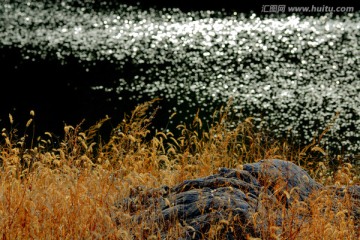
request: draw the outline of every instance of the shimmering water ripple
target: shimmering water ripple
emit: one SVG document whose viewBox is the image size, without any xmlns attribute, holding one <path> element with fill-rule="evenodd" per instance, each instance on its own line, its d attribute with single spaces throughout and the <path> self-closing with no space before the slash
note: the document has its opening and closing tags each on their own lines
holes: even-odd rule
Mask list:
<svg viewBox="0 0 360 240">
<path fill-rule="evenodd" d="M 99 60 L 109 60 L 121 68 L 124 64 L 124 60 L 130 58 L 136 70 L 132 79 L 119 79 L 118 89 L 107 89 L 102 86 L 93 86 L 94 91 L 117 91 L 120 99 L 124 91 L 133 93 L 132 99 L 139 102 L 158 96 L 162 97 L 172 104 L 173 109 L 168 111 L 176 111 L 190 120 L 198 107 L 206 116 L 220 105 L 226 103 L 231 96 L 234 100 L 233 114 L 237 116 L 253 116 L 278 134 L 291 131 L 292 135 L 308 142 L 323 129 L 337 111 L 340 115 L 330 133 L 324 138 L 324 142 L 334 147 L 344 147 L 351 152 L 359 152 L 360 148 L 360 30 L 360 12 L 336 17 L 327 15 L 318 17 L 254 15 L 248 16 L 238 13 L 219 17 L 221 13 L 209 12 L 184 13 L 178 10 L 141 10 L 134 7 L 123 6 L 107 11 L 97 11 L 87 8 L 73 7 L 69 2 L 64 1 L 58 5 L 49 5 L 32 1 L 20 3 L 9 2 L 0 7 L 3 20 L 0 31 L 0 44 L 15 46 L 23 49 L 24 58 L 33 59 L 55 57 L 66 62 L 66 56 L 74 56 L 90 68 Z"/>
</svg>

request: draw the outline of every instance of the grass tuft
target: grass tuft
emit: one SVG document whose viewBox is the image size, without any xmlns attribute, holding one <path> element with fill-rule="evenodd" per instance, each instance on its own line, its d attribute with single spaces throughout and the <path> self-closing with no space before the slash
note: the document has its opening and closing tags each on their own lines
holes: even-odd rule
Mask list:
<svg viewBox="0 0 360 240">
<path fill-rule="evenodd" d="M 0 235 L 5 239 L 161 239 L 165 230 L 167 239 L 175 239 L 181 236 L 184 229 L 189 228 L 175 219 L 171 224 L 156 225 L 151 220 L 156 211 L 146 213 L 142 219 L 134 220 L 131 215 L 131 208 L 116 204 L 122 202 L 140 188 L 145 189 L 159 188 L 164 185 L 173 186 L 185 180 L 209 175 L 215 173 L 219 167 L 242 169 L 242 165 L 268 158 L 276 158 L 291 161 L 305 168 L 315 180 L 329 187 L 314 194 L 305 202 L 296 198 L 296 189 L 283 191 L 281 196 L 294 199 L 293 203 L 287 210 L 284 201 L 269 201 L 269 196 L 261 194 L 262 207 L 254 215 L 250 225 L 260 229 L 261 239 L 359 239 L 359 220 L 349 214 L 353 206 L 346 190 L 343 198 L 336 197 L 331 189 L 360 184 L 359 169 L 345 159 L 339 159 L 337 166 L 332 164 L 331 157 L 317 141 L 302 148 L 292 145 L 288 142 L 272 138 L 267 132 L 257 130 L 251 118 L 245 119 L 234 128 L 228 128 L 230 106 L 223 107 L 214 113 L 212 123 L 207 129 L 197 113 L 191 125 L 178 125 L 179 134 L 158 131 L 151 135 L 150 128 L 151 122 L 156 120 L 156 107 L 152 107 L 159 99 L 155 99 L 138 106 L 114 128 L 108 141 L 104 142 L 99 136 L 99 129 L 109 118 L 102 119 L 89 129 L 83 130 L 80 125 L 64 127 L 64 136 L 59 145 L 55 144 L 51 133 L 45 132 L 43 136 L 33 140 L 35 133 L 20 135 L 13 126 L 15 120 L 9 114 L 10 126 L 2 129 L 0 147 Z M 203 239 L 223 239 L 223 233 L 240 226 L 236 215 L 210 226 Z M 29 120 L 26 124 L 26 129 L 31 128 L 35 114 L 32 110 Z M 145 211 L 146 207 L 140 200 L 136 211 Z M 247 239 L 260 239 L 248 234 Z M 282 219 L 279 225 L 279 214 Z"/>
</svg>

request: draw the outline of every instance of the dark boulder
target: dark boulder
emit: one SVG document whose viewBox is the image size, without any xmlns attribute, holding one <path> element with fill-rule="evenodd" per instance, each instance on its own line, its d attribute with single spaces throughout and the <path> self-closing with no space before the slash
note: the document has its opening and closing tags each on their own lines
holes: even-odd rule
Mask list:
<svg viewBox="0 0 360 240">
<path fill-rule="evenodd" d="M 258 162 L 249 164 L 245 164 L 243 169 L 248 172 L 259 180 L 262 186 L 268 187 L 272 191 L 274 191 L 274 187 L 277 186 L 277 192 L 285 192 L 290 193 L 291 190 L 296 191 L 301 200 L 305 200 L 309 196 L 312 191 L 317 190 L 323 187 L 322 185 L 314 181 L 306 171 L 293 163 L 286 161 L 274 159 L 275 160 L 262 160 Z"/>
<path fill-rule="evenodd" d="M 202 239 L 207 237 L 212 226 L 219 226 L 221 237 L 228 239 L 246 239 L 246 236 L 259 236 L 263 227 L 253 223 L 253 215 L 263 209 L 264 200 L 279 204 L 287 208 L 294 200 L 303 201 L 309 198 L 312 192 L 325 188 L 320 184 L 315 182 L 305 170 L 291 162 L 274 159 L 275 160 L 264 160 L 254 163 L 243 165 L 243 170 L 220 168 L 217 174 L 192 180 L 187 180 L 171 188 L 166 186 L 156 189 L 133 189 L 129 197 L 120 205 L 132 215 L 134 221 L 143 221 L 155 223 L 162 226 L 163 238 L 166 238 L 167 229 L 176 222 L 180 223 L 184 227 L 183 238 L 188 239 Z M 357 202 L 360 195 L 360 188 L 355 186 L 351 188 L 352 195 Z M 336 196 L 341 197 L 344 192 L 337 188 Z M 355 217 L 358 218 L 358 209 L 354 208 Z M 281 224 L 281 214 L 279 214 L 279 224 Z"/>
</svg>

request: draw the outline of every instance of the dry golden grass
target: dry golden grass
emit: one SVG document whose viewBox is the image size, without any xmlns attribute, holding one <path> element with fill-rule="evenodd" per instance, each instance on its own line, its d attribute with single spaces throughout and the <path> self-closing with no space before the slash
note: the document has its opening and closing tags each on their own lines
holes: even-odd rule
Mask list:
<svg viewBox="0 0 360 240">
<path fill-rule="evenodd" d="M 156 112 L 151 106 L 158 100 L 154 100 L 140 105 L 115 128 L 108 142 L 101 142 L 96 137 L 98 131 L 107 118 L 101 120 L 88 130 L 82 130 L 80 125 L 75 127 L 65 126 L 63 139 L 59 146 L 54 146 L 51 133 L 46 133 L 35 141 L 26 131 L 22 137 L 12 128 L 14 121 L 10 114 L 10 128 L 2 130 L 2 140 L 0 144 L 0 235 L 4 239 L 159 239 L 164 226 L 158 226 L 145 218 L 139 222 L 133 221 L 128 211 L 116 206 L 116 203 L 128 197 L 131 191 L 138 186 L 153 188 L 163 185 L 173 186 L 184 180 L 213 174 L 219 167 L 240 168 L 242 164 L 269 158 L 285 159 L 301 165 L 319 182 L 329 185 L 351 185 L 360 183 L 359 170 L 344 160 L 340 165 L 334 166 L 330 164 L 330 158 L 319 145 L 315 143 L 300 150 L 283 141 L 276 141 L 263 132 L 256 131 L 250 118 L 246 119 L 234 129 L 227 128 L 228 107 L 222 108 L 214 114 L 214 122 L 208 130 L 204 130 L 200 116 L 196 116 L 191 126 L 178 125 L 181 134 L 177 136 L 170 132 L 157 132 L 150 138 L 149 126 Z M 341 199 L 335 198 L 330 191 L 323 191 L 313 195 L 308 202 L 295 201 L 287 211 L 282 203 L 270 203 L 264 196 L 262 209 L 254 215 L 252 224 L 261 227 L 261 239 L 359 239 L 359 223 L 349 215 L 351 205 L 348 197 Z M 222 239 L 221 233 L 225 229 L 236 227 L 236 215 L 229 219 L 212 226 L 204 239 Z M 181 236 L 183 227 L 178 221 L 167 227 L 167 239 L 176 239 Z M 25 127 L 30 128 L 35 114 L 33 110 Z M 276 224 L 279 212 L 283 219 L 282 224 Z M 256 239 L 249 235 L 247 239 Z"/>
</svg>

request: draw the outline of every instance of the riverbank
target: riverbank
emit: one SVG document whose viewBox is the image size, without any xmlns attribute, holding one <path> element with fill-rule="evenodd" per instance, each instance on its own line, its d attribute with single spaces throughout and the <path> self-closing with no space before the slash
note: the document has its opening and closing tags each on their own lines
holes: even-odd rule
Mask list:
<svg viewBox="0 0 360 240">
<path fill-rule="evenodd" d="M 130 210 L 121 205 L 136 189 L 147 189 L 158 188 L 164 185 L 172 187 L 186 180 L 207 176 L 216 173 L 219 167 L 233 168 L 240 170 L 244 164 L 272 158 L 284 159 L 295 163 L 306 169 L 312 178 L 326 186 L 352 186 L 360 184 L 359 169 L 340 157 L 327 155 L 321 145 L 312 145 L 299 149 L 286 142 L 277 141 L 265 133 L 256 131 L 251 118 L 245 119 L 234 130 L 227 127 L 229 108 L 225 107 L 215 112 L 212 126 L 207 130 L 198 116 L 194 118 L 191 125 L 178 125 L 180 132 L 177 136 L 170 132 L 157 132 L 154 137 L 148 139 L 149 129 L 152 121 L 156 120 L 155 109 L 151 107 L 155 100 L 137 106 L 119 125 L 115 127 L 108 142 L 101 141 L 96 133 L 108 119 L 104 119 L 88 129 L 83 129 L 79 126 L 64 126 L 64 136 L 58 148 L 54 147 L 51 133 L 46 133 L 39 139 L 32 139 L 31 131 L 32 121 L 26 123 L 28 131 L 21 134 L 13 128 L 14 120 L 10 117 L 11 128 L 3 128 L 1 142 L 0 209 L 2 220 L 0 224 L 0 235 L 7 239 L 57 239 L 61 238 L 158 239 L 163 229 L 145 220 L 136 221 L 132 218 Z M 359 219 L 349 214 L 352 207 L 347 198 L 337 199 L 323 190 L 306 202 L 299 201 L 292 211 L 286 212 L 280 225 L 272 214 L 282 209 L 281 203 L 267 206 L 267 215 L 255 214 L 256 223 L 260 219 L 266 226 L 260 237 L 267 237 L 285 239 L 340 239 L 359 239 Z M 178 238 L 186 227 L 177 221 L 172 225 L 167 225 L 168 239 Z M 211 226 L 212 231 L 208 237 L 216 237 L 224 228 L 231 227 L 233 222 L 223 221 L 217 225 Z M 299 217 L 307 213 L 306 222 Z"/>
</svg>

